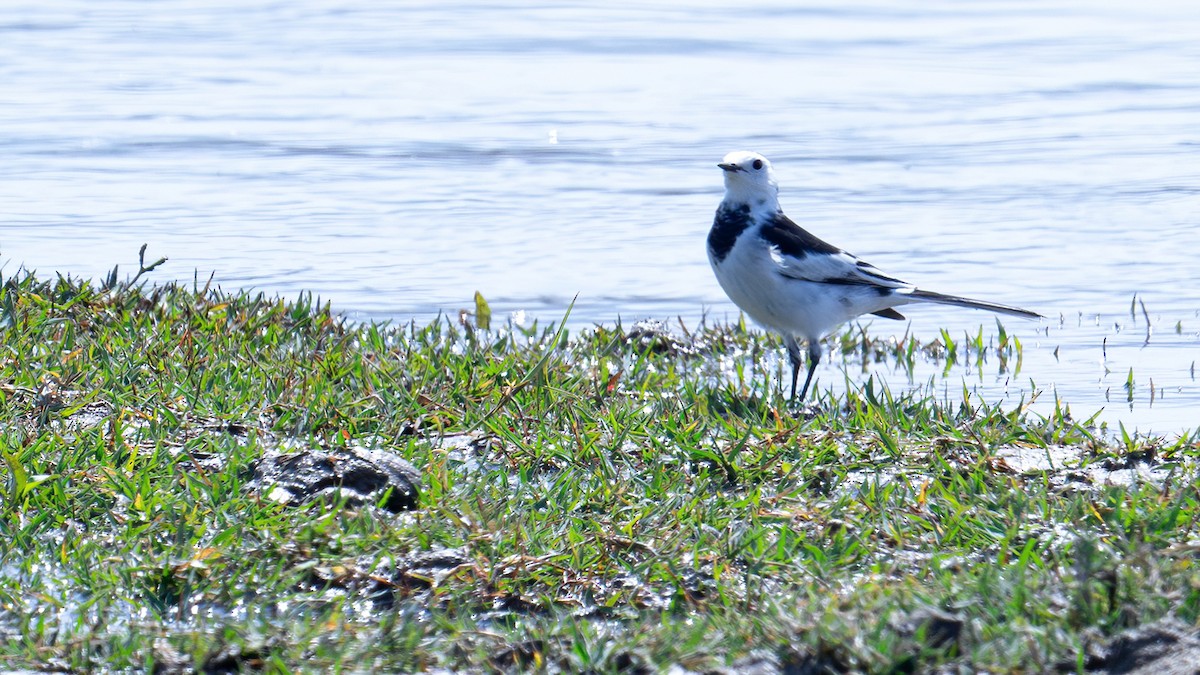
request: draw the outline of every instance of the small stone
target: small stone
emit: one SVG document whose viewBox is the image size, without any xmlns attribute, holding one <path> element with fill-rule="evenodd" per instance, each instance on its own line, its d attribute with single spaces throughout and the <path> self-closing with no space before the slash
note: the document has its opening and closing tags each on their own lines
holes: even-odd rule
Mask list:
<svg viewBox="0 0 1200 675">
<path fill-rule="evenodd" d="M 320 499 L 343 500 L 351 507 L 379 503 L 387 492 L 389 497 L 379 506 L 392 512 L 416 509 L 419 501 L 420 472 L 408 462 L 389 452 L 375 449 L 356 448 L 313 449 L 292 453 L 269 452 L 254 465 L 250 487 L 263 493 L 266 499 L 294 506 Z"/>
</svg>

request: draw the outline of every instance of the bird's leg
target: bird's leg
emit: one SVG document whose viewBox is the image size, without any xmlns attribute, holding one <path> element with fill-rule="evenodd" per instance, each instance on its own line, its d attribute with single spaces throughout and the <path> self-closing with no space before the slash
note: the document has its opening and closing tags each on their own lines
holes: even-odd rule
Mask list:
<svg viewBox="0 0 1200 675">
<path fill-rule="evenodd" d="M 822 352 L 819 340 L 809 338 L 808 344 L 809 367 L 805 382 L 799 400 L 803 402 L 813 378 L 817 367 L 821 358 Z M 793 377 L 793 397 L 794 395 L 795 381 L 798 370 L 794 370 Z"/>
<path fill-rule="evenodd" d="M 795 400 L 796 394 L 799 369 L 803 363 L 803 355 L 800 346 L 795 337 L 790 335 L 785 338 L 786 344 L 792 367 L 792 375 L 791 398 Z M 811 378 L 811 370 L 808 378 Z M 808 385 L 806 381 L 805 391 Z"/>
</svg>

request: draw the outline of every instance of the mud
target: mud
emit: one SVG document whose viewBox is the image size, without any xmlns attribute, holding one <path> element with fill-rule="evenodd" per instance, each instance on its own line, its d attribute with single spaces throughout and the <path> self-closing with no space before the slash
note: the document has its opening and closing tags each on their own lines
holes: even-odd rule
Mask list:
<svg viewBox="0 0 1200 675">
<path fill-rule="evenodd" d="M 351 507 L 374 504 L 394 513 L 418 508 L 420 472 L 410 463 L 389 452 L 370 448 L 352 447 L 348 448 L 304 449 L 289 453 L 270 451 L 252 465 L 252 478 L 248 485 L 269 499 L 292 506 L 296 506 L 319 500 L 342 502 Z"/>
<path fill-rule="evenodd" d="M 1174 618 L 1166 618 L 1155 623 L 1128 630 L 1102 642 L 1095 642 L 1086 646 L 1084 666 L 1086 672 L 1099 674 L 1160 675 L 1191 675 L 1200 671 L 1200 631 Z M 1079 665 L 1075 662 L 1058 663 L 1058 672 L 1077 672 Z"/>
</svg>

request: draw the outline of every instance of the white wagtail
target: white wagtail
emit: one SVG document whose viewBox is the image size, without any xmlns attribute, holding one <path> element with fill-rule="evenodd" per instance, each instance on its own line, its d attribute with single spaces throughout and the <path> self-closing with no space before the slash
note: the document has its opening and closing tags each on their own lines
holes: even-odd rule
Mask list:
<svg viewBox="0 0 1200 675">
<path fill-rule="evenodd" d="M 739 151 L 728 153 L 718 165 L 723 170 L 726 191 L 707 239 L 708 256 L 719 284 L 734 303 L 758 323 L 784 336 L 793 370 L 791 396 L 795 400 L 798 374 L 804 358 L 797 337 L 806 339 L 810 363 L 800 400 L 805 398 L 821 356 L 820 339 L 833 328 L 860 315 L 869 314 L 902 321 L 905 317 L 892 308 L 916 302 L 928 302 L 981 309 L 1032 319 L 1043 318 L 1039 314 L 1019 308 L 923 290 L 890 275 L 805 231 L 784 214 L 778 202 L 778 188 L 769 160 L 755 152 Z"/>
</svg>

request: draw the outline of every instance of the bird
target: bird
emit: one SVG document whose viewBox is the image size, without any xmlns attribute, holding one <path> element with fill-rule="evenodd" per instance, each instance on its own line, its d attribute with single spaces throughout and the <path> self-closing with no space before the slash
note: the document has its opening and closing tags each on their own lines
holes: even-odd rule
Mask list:
<svg viewBox="0 0 1200 675">
<path fill-rule="evenodd" d="M 791 399 L 796 402 L 797 383 L 804 356 L 798 339 L 806 340 L 809 367 L 798 401 L 803 403 L 822 355 L 821 338 L 846 321 L 868 314 L 895 320 L 905 320 L 895 307 L 923 302 L 979 309 L 1029 319 L 1043 318 L 1041 314 L 1017 307 L 925 290 L 891 275 L 808 232 L 784 214 L 778 200 L 778 185 L 770 161 L 752 150 L 728 152 L 717 165 L 723 172 L 725 191 L 706 241 L 708 256 L 717 281 L 729 298 L 755 322 L 783 336 L 792 368 Z"/>
</svg>

